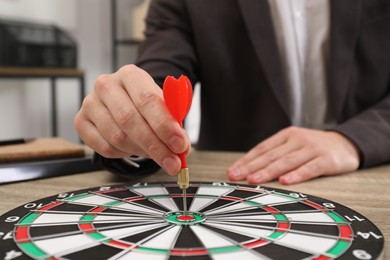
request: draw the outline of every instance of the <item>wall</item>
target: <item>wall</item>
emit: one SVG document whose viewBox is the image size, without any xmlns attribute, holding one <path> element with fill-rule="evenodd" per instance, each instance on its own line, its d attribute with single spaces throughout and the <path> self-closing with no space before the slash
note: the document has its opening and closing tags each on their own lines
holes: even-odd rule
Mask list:
<svg viewBox="0 0 390 260">
<path fill-rule="evenodd" d="M 111 72 L 111 48 L 110 1 L 106 0 L 17 0 L 0 0 L 0 18 L 7 18 L 11 17 L 26 20 L 51 23 L 56 24 L 65 29 L 75 38 L 78 44 L 78 66 L 86 71 L 86 93 L 92 91 L 95 79 L 99 74 Z M 0 79 L 0 140 L 5 139 L 23 137 L 42 137 L 50 135 L 50 107 L 49 84 L 48 80 L 8 80 Z M 79 108 L 78 81 L 70 79 L 58 80 L 59 120 L 59 136 L 76 143 L 79 139 L 73 125 L 73 119 Z M 150 0 L 118 0 L 118 5 L 120 12 L 118 33 L 125 38 L 129 35 L 135 38 L 142 38 L 143 26 L 143 20 Z M 200 102 L 196 101 L 191 116 L 194 120 L 187 124 L 193 130 L 190 134 L 192 140 L 197 140 L 197 122 L 199 118 L 196 105 Z M 126 62 L 131 63 L 134 59 L 134 52 L 124 51 L 121 58 Z"/>
<path fill-rule="evenodd" d="M 53 23 L 63 28 L 73 35 L 78 45 L 78 66 L 86 71 L 86 87 L 88 93 L 92 88 L 94 79 L 97 75 L 110 70 L 109 7 L 109 1 L 101 0 L 85 0 L 81 1 L 71 0 L 0 0 L 0 18 L 15 18 L 30 21 L 49 23 Z M 2 120 L 0 131 L 0 139 L 23 137 L 41 137 L 50 135 L 50 107 L 49 84 L 47 80 L 37 79 L 33 80 L 0 80 L 0 116 Z M 74 142 L 78 142 L 78 137 L 73 125 L 73 119 L 79 108 L 78 83 L 76 79 L 60 79 L 58 83 L 57 98 L 59 102 L 59 136 Z"/>
<path fill-rule="evenodd" d="M 9 17 L 12 18 L 16 18 L 24 20 L 32 20 L 40 22 L 54 22 L 60 25 L 69 29 L 76 29 L 77 25 L 77 16 L 75 11 L 77 10 L 77 0 L 32 0 L 0 0 L 0 16 L 5 18 Z"/>
<path fill-rule="evenodd" d="M 0 84 L 0 116 L 1 120 L 0 135 L 0 139 L 6 139 L 22 137 L 41 137 L 50 135 L 50 107 L 49 84 L 48 80 L 39 79 L 29 80 L 1 79 Z M 0 18 L 8 18 L 43 23 L 52 23 L 64 28 L 72 34 L 78 30 L 77 0 L 69 0 L 65 1 L 59 0 L 0 0 Z M 76 80 L 68 79 L 58 81 L 59 92 L 58 92 L 60 115 L 60 120 L 59 124 L 60 134 L 73 141 L 78 141 L 77 135 L 73 129 L 72 123 L 73 117 L 77 109 L 77 101 L 75 97 L 78 93 Z"/>
</svg>

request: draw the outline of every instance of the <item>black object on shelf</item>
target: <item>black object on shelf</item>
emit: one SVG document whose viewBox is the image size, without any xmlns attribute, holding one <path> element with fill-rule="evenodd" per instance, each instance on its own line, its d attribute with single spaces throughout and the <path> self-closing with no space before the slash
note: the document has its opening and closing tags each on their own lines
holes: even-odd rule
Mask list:
<svg viewBox="0 0 390 260">
<path fill-rule="evenodd" d="M 25 67 L 67 67 L 73 68 L 77 67 L 77 46 L 74 39 L 65 31 L 54 25 L 42 24 L 20 21 L 0 19 L 0 66 Z"/>
</svg>

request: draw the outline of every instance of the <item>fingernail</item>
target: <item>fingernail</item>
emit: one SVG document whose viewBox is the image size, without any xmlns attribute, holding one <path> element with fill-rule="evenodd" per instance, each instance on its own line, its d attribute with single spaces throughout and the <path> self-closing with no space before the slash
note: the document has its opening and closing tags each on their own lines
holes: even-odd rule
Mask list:
<svg viewBox="0 0 390 260">
<path fill-rule="evenodd" d="M 167 171 L 168 174 L 175 174 L 175 172 L 174 172 L 176 168 L 176 160 L 174 158 L 170 157 L 166 157 L 166 159 L 165 157 L 162 163 L 163 168 Z"/>
<path fill-rule="evenodd" d="M 230 176 L 235 179 L 240 179 L 242 177 L 242 173 L 238 167 L 236 166 L 232 166 L 229 168 Z"/>
<path fill-rule="evenodd" d="M 263 179 L 262 175 L 258 174 L 255 174 L 255 175 L 251 177 L 252 181 L 252 182 L 257 183 L 259 183 L 263 181 Z"/>
<path fill-rule="evenodd" d="M 177 136 L 173 136 L 170 140 L 169 143 L 171 147 L 174 151 L 175 152 L 180 153 L 178 152 L 183 152 L 184 148 L 184 141 L 181 137 Z"/>
<path fill-rule="evenodd" d="M 290 184 L 294 183 L 296 178 L 293 176 L 287 175 L 282 177 L 282 182 L 286 184 Z"/>
</svg>

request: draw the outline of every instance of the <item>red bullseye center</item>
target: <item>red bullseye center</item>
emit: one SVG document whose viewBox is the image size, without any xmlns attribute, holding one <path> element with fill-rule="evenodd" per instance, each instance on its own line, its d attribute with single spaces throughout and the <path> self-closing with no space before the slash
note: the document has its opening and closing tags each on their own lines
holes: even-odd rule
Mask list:
<svg viewBox="0 0 390 260">
<path fill-rule="evenodd" d="M 182 221 L 194 221 L 195 219 L 195 217 L 190 215 L 179 215 L 178 217 L 177 215 L 177 220 Z"/>
</svg>

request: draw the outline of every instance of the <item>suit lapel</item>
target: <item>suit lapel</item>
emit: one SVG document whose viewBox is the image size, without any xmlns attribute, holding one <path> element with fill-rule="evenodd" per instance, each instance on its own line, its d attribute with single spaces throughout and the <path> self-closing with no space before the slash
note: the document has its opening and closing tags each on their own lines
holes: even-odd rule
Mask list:
<svg viewBox="0 0 390 260">
<path fill-rule="evenodd" d="M 330 11 L 331 15 L 330 20 L 330 57 L 328 71 L 328 75 L 329 95 L 330 101 L 334 106 L 334 114 L 339 122 L 343 119 L 342 112 L 351 73 L 351 67 L 353 60 L 353 54 L 357 39 L 361 10 L 361 0 L 330 0 Z"/>
<path fill-rule="evenodd" d="M 261 63 L 267 79 L 277 99 L 287 115 L 291 119 L 291 104 L 289 96 L 289 92 L 284 73 L 282 68 L 280 56 L 277 45 L 275 33 L 274 32 L 272 19 L 268 2 L 268 0 L 238 0 L 239 5 L 253 45 L 257 56 Z"/>
</svg>

